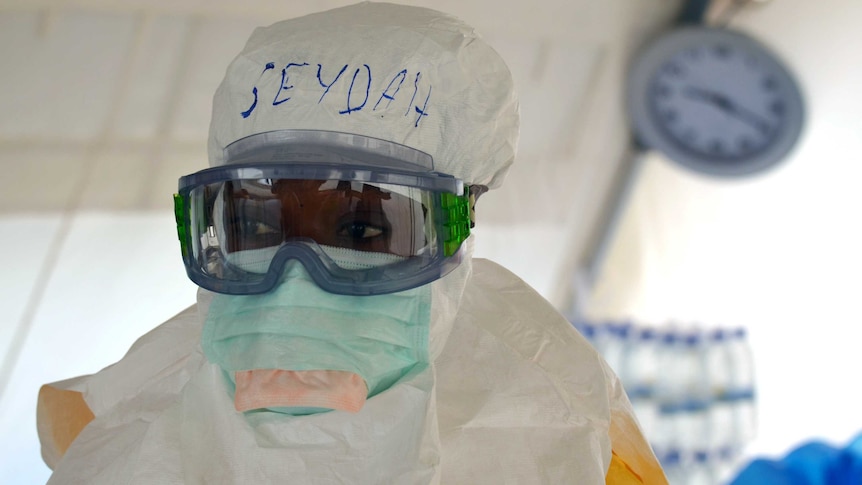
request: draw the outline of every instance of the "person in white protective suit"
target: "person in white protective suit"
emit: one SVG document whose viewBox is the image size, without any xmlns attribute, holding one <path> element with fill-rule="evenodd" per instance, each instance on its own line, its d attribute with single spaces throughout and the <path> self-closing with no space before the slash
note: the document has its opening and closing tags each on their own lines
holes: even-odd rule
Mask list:
<svg viewBox="0 0 862 485">
<path fill-rule="evenodd" d="M 54 471 L 50 483 L 133 484 L 174 483 L 538 484 L 667 483 L 639 429 L 619 381 L 599 355 L 552 306 L 514 275 L 492 262 L 471 258 L 474 201 L 484 191 L 499 186 L 516 153 L 518 106 L 510 73 L 502 60 L 467 24 L 430 9 L 364 2 L 256 29 L 215 94 L 208 150 L 211 167 L 181 178 L 175 199 L 179 236 L 188 275 L 201 287 L 196 304 L 140 338 L 122 360 L 96 374 L 42 386 L 37 418 L 44 460 Z"/>
</svg>

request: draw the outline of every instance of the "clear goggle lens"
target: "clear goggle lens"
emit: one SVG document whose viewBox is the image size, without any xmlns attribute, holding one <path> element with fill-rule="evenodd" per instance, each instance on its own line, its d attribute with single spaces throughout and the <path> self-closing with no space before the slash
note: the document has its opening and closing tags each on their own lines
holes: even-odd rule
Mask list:
<svg viewBox="0 0 862 485">
<path fill-rule="evenodd" d="M 201 286 L 220 292 L 240 294 L 265 292 L 276 284 L 286 261 L 292 258 L 300 260 L 318 284 L 329 292 L 351 294 L 373 294 L 404 290 L 432 281 L 454 268 L 460 260 L 459 246 L 469 233 L 469 204 L 467 196 L 409 186 L 376 182 L 333 179 L 250 178 L 218 181 L 181 188 L 176 200 L 178 225 L 189 276 Z"/>
<path fill-rule="evenodd" d="M 282 180 L 239 180 L 207 185 L 199 189 L 203 198 L 213 198 L 213 218 L 210 225 L 219 236 L 221 245 L 227 253 L 276 247 L 289 240 L 312 240 L 321 245 L 372 253 L 383 253 L 406 257 L 434 250 L 433 214 L 429 214 L 430 194 L 420 189 L 384 184 L 375 184 L 337 180 Z"/>
</svg>

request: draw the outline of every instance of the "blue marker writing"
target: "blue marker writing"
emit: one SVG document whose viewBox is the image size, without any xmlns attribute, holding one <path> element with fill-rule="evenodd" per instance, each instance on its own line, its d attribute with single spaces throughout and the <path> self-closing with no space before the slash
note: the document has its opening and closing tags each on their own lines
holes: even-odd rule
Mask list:
<svg viewBox="0 0 862 485">
<path fill-rule="evenodd" d="M 417 74 L 414 80 L 414 92 L 406 110 L 404 116 L 407 116 L 411 112 L 411 108 L 415 99 L 416 95 L 418 91 L 418 83 L 421 78 L 421 72 L 417 72 Z"/>
<path fill-rule="evenodd" d="M 286 91 L 293 88 L 293 85 L 286 86 L 285 84 L 288 80 L 288 75 L 287 71 L 292 67 L 297 67 L 308 66 L 308 63 L 303 63 L 299 64 L 295 63 L 288 63 L 282 71 L 281 83 L 280 87 L 276 93 L 272 105 L 276 106 L 287 101 L 292 98 L 288 97 L 283 99 L 279 99 L 279 97 L 282 93 L 282 91 Z"/>
<path fill-rule="evenodd" d="M 337 112 L 342 115 L 360 111 L 366 106 L 369 100 L 373 82 L 372 69 L 367 63 L 355 69 L 344 101 L 347 107 Z M 298 96 L 309 96 L 309 92 L 298 92 L 294 95 L 292 91 L 295 87 L 291 79 L 292 74 L 295 81 L 297 76 L 302 76 L 302 68 L 311 65 L 305 62 L 299 63 L 289 62 L 281 71 L 281 80 L 272 102 L 272 106 L 278 106 Z M 412 112 L 415 116 L 414 127 L 418 128 L 424 117 L 429 116 L 429 107 L 432 85 L 428 85 L 428 90 L 424 102 L 421 106 L 415 103 L 422 98 L 419 92 L 419 84 L 422 79 L 422 72 L 417 72 L 414 78 L 414 89 L 403 116 L 407 118 Z M 388 110 L 400 91 L 409 74 L 407 69 L 402 69 L 390 77 L 390 81 L 380 94 L 372 110 Z M 331 80 L 324 81 L 323 65 L 317 63 L 316 79 L 323 90 L 316 103 L 320 105 L 332 88 L 341 78 L 349 67 L 349 64 L 344 64 Z M 249 118 L 257 108 L 260 94 L 258 84 L 266 72 L 275 69 L 275 63 L 267 62 L 252 90 L 253 100 L 247 110 L 240 113 L 243 118 Z M 365 95 L 362 101 L 357 103 L 363 89 L 360 73 L 364 68 L 366 76 L 366 82 L 364 87 Z"/>
<path fill-rule="evenodd" d="M 257 106 L 258 98 L 258 90 L 256 86 L 254 86 L 252 91 L 254 98 L 252 103 L 248 110 L 241 112 L 242 118 L 248 118 Z M 274 69 L 274 63 L 269 61 L 266 65 L 259 78 L 269 69 Z"/>
<path fill-rule="evenodd" d="M 320 85 L 325 88 L 324 92 L 320 97 L 318 101 L 318 105 L 322 101 L 324 97 L 329 91 L 332 85 L 335 84 L 343 73 L 344 73 L 348 66 L 346 63 L 335 77 L 332 82 L 327 85 L 322 80 L 321 74 L 322 66 L 321 64 L 317 64 L 318 67 L 317 72 L 317 79 Z"/>
<path fill-rule="evenodd" d="M 367 72 L 367 84 L 365 90 L 365 97 L 361 105 L 352 109 L 350 101 L 353 89 L 357 76 L 360 70 L 357 68 L 353 76 L 347 97 L 347 109 L 345 110 L 339 111 L 339 114 L 349 114 L 352 112 L 361 110 L 367 102 L 369 95 L 370 88 L 372 80 L 371 71 L 370 67 L 366 64 L 363 64 Z"/>
<path fill-rule="evenodd" d="M 392 79 L 387 87 L 383 92 L 374 107 L 372 111 L 376 110 L 381 101 L 385 98 L 389 100 L 386 105 L 384 109 L 389 107 L 389 106 L 394 99 L 401 86 L 406 78 L 407 70 L 405 69 L 395 75 Z M 401 78 L 395 90 L 392 94 L 388 94 L 393 84 L 398 78 Z"/>
<path fill-rule="evenodd" d="M 419 123 L 423 116 L 428 116 L 426 111 L 427 109 L 428 101 L 430 97 L 432 86 L 429 85 L 429 91 L 423 106 L 421 110 L 417 105 L 415 108 L 416 111 L 419 115 L 416 120 L 414 127 L 418 127 Z"/>
</svg>

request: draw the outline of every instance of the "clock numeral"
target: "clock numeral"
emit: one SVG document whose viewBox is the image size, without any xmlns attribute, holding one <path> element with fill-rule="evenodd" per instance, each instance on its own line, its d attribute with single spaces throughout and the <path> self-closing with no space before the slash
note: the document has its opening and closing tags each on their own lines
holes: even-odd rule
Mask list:
<svg viewBox="0 0 862 485">
<path fill-rule="evenodd" d="M 731 48 L 726 45 L 718 45 L 713 48 L 713 53 L 716 57 L 724 59 L 729 57 L 732 52 Z"/>
<path fill-rule="evenodd" d="M 672 92 L 672 87 L 667 84 L 660 84 L 654 87 L 654 91 L 655 95 L 662 98 L 667 98 L 671 96 Z"/>
<path fill-rule="evenodd" d="M 667 109 L 667 110 L 662 111 L 661 115 L 666 122 L 671 123 L 675 122 L 678 118 L 678 112 L 675 110 L 671 109 Z"/>
<path fill-rule="evenodd" d="M 778 82 L 774 77 L 769 76 L 762 80 L 762 86 L 765 91 L 774 91 L 778 89 Z"/>
<path fill-rule="evenodd" d="M 685 74 L 684 69 L 680 64 L 676 63 L 669 63 L 664 66 L 663 71 L 668 75 L 672 77 L 681 77 Z"/>
<path fill-rule="evenodd" d="M 771 103 L 769 108 L 770 112 L 779 117 L 782 117 L 785 113 L 786 108 L 784 103 L 780 101 L 775 101 Z"/>
</svg>

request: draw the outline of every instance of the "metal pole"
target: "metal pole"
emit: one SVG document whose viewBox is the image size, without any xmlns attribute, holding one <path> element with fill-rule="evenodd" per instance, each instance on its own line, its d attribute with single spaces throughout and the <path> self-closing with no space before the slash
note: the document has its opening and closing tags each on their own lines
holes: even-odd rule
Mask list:
<svg viewBox="0 0 862 485">
<path fill-rule="evenodd" d="M 706 13 L 711 2 L 710 0 L 688 0 L 684 6 L 678 21 L 679 24 L 703 24 Z"/>
<path fill-rule="evenodd" d="M 573 286 L 574 294 L 572 313 L 571 318 L 580 318 L 583 314 L 583 310 L 588 306 L 590 297 L 618 228 L 640 175 L 647 151 L 642 147 L 635 143 L 623 163 L 616 183 L 610 193 L 610 198 L 602 215 L 598 222 L 596 234 L 577 269 L 574 278 Z"/>
</svg>

